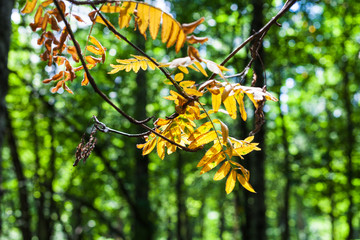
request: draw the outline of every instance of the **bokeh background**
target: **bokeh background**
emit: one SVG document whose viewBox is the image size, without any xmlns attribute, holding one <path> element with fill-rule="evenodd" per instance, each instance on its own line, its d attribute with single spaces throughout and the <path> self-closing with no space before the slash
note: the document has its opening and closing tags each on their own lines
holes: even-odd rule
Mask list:
<svg viewBox="0 0 360 240">
<path fill-rule="evenodd" d="M 136 146 L 141 140 L 97 132 L 98 143 L 86 163 L 73 167 L 75 150 L 84 133 L 89 135 L 93 122 L 91 118 L 94 114 L 110 127 L 130 133 L 143 131 L 128 122 L 99 98 L 89 86 L 81 87 L 81 76 L 68 86 L 76 93 L 50 93 L 51 84 L 45 85 L 41 81 L 56 73 L 56 69 L 40 61 L 39 54 L 43 51 L 36 43 L 39 34 L 32 32 L 28 24 L 33 21 L 33 15 L 24 16 L 19 13 L 25 1 L 9 1 L 0 2 L 0 42 L 1 48 L 0 107 L 0 239 L 241 239 L 245 240 L 262 239 L 360 239 L 360 143 L 360 51 L 360 4 L 358 0 L 299 1 L 279 21 L 283 27 L 273 26 L 265 38 L 261 52 L 268 89 L 281 101 L 265 103 L 266 123 L 256 138 L 263 149 L 261 153 L 247 156 L 241 163 L 252 172 L 250 181 L 257 193 L 249 193 L 238 184 L 232 194 L 225 194 L 225 181 L 212 181 L 215 170 L 201 176 L 196 166 L 203 153 L 176 152 L 162 160 L 154 153 L 144 158 Z M 196 31 L 196 36 L 209 36 L 209 42 L 198 47 L 203 57 L 220 63 L 231 51 L 276 14 L 285 2 L 280 0 L 227 1 L 223 0 L 148 1 L 171 14 L 180 22 L 191 22 L 203 16 L 207 19 Z M 137 53 L 124 42 L 116 39 L 108 30 L 99 25 L 91 33 L 108 48 L 106 63 L 91 71 L 99 86 L 115 102 L 131 115 L 140 119 L 144 116 L 164 117 L 174 112 L 174 106 L 162 97 L 169 93 L 168 85 L 164 84 L 165 77 L 158 71 L 148 71 L 137 74 L 121 72 L 115 75 L 105 74 L 111 70 L 109 64 Z M 173 48 L 167 49 L 159 40 L 147 41 L 131 28 L 120 31 L 158 61 L 165 62 L 185 56 L 186 50 L 175 55 Z M 250 101 L 246 101 L 249 121 L 222 119 L 229 125 L 232 136 L 244 139 L 254 127 L 253 112 Z M 241 72 L 249 60 L 249 46 L 241 51 L 226 65 L 233 74 Z M 79 42 L 84 44 L 90 31 L 87 24 L 77 26 L 76 36 Z M 205 80 L 201 75 L 192 72 L 187 78 L 201 82 Z M 260 63 L 254 63 L 259 79 L 265 76 Z M 251 85 L 251 70 L 244 80 L 244 85 Z"/>
</svg>

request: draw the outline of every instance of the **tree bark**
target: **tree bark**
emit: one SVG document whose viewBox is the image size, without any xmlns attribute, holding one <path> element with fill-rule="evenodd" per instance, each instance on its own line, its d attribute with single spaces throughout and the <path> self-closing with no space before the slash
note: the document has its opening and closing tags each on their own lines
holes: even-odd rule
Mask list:
<svg viewBox="0 0 360 240">
<path fill-rule="evenodd" d="M 6 1 L 2 1 L 0 9 L 0 62 L 0 186 L 2 186 L 2 148 L 4 141 L 5 137 L 6 125 L 6 106 L 5 99 L 8 89 L 8 76 L 9 74 L 7 66 L 8 64 L 8 54 L 10 45 L 11 27 L 11 14 L 14 2 L 11 0 Z M 2 199 L 3 191 L 2 187 L 0 187 L 0 212 L 2 212 Z M 0 236 L 2 233 L 2 219 L 0 215 Z"/>
<path fill-rule="evenodd" d="M 135 153 L 136 162 L 135 167 L 135 204 L 137 209 L 140 214 L 139 216 L 135 216 L 133 226 L 133 237 L 132 239 L 136 240 L 153 239 L 153 227 L 150 218 L 151 213 L 150 204 L 148 196 L 149 192 L 149 175 L 148 168 L 149 160 L 148 156 L 142 156 L 142 152 L 140 150 L 136 150 Z M 144 71 L 138 71 L 136 78 L 137 88 L 135 91 L 135 113 L 134 115 L 135 119 L 145 119 L 146 117 L 147 92 L 146 81 L 146 75 Z M 138 45 L 141 49 L 145 49 L 145 46 L 143 42 L 138 41 Z M 137 126 L 136 129 L 139 133 L 144 130 L 142 128 Z M 138 138 L 137 143 L 143 143 L 143 139 Z"/>
<path fill-rule="evenodd" d="M 249 211 L 246 212 L 252 216 L 247 215 L 247 229 L 250 235 L 247 239 L 256 240 L 261 240 L 266 239 L 266 217 L 265 212 L 266 210 L 265 201 L 265 130 L 265 124 L 255 136 L 254 142 L 258 142 L 261 149 L 261 151 L 257 151 L 252 154 L 250 171 L 252 174 L 252 179 L 250 179 L 257 194 L 247 193 L 248 197 Z M 253 10 L 253 19 L 251 25 L 251 29 L 257 31 L 263 26 L 264 18 L 263 12 L 264 4 L 264 0 L 252 0 Z M 260 59 L 264 62 L 264 52 L 262 47 L 260 47 L 256 61 L 254 62 L 253 69 L 257 76 L 256 87 L 263 87 L 264 83 L 263 68 Z"/>
<path fill-rule="evenodd" d="M 177 164 L 177 179 L 176 184 L 177 206 L 177 238 L 178 240 L 182 240 L 187 239 L 188 234 L 187 223 L 187 212 L 185 202 L 185 198 L 183 189 L 184 179 L 183 167 L 184 163 L 184 158 L 182 158 L 182 156 L 180 152 L 176 155 L 178 155 Z"/>
<path fill-rule="evenodd" d="M 289 217 L 289 209 L 290 207 L 289 202 L 290 198 L 291 182 L 290 161 L 289 144 L 287 138 L 287 131 L 285 123 L 284 115 L 281 110 L 281 105 L 279 101 L 278 107 L 279 105 L 280 116 L 282 123 L 281 127 L 282 129 L 282 143 L 285 155 L 284 158 L 284 165 L 283 170 L 285 178 L 285 186 L 283 198 L 283 206 L 281 224 L 280 223 L 282 233 L 281 234 L 282 240 L 286 240 L 290 239 Z"/>
<path fill-rule="evenodd" d="M 7 136 L 13 165 L 16 176 L 18 183 L 18 189 L 20 205 L 21 216 L 19 219 L 19 226 L 22 233 L 22 238 L 25 240 L 31 240 L 32 236 L 30 228 L 31 224 L 30 207 L 28 200 L 29 195 L 26 186 L 27 180 L 24 175 L 22 164 L 19 157 L 18 150 L 14 133 L 11 120 L 8 112 L 6 109 L 5 113 L 6 113 Z"/>
</svg>

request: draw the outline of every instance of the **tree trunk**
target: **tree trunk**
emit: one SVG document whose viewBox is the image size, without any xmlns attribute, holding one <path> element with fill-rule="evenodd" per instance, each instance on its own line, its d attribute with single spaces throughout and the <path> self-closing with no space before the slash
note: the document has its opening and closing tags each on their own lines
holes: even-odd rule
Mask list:
<svg viewBox="0 0 360 240">
<path fill-rule="evenodd" d="M 249 204 L 247 214 L 252 214 L 251 217 L 247 215 L 247 231 L 249 231 L 250 237 L 245 239 L 258 240 L 266 239 L 266 217 L 265 213 L 266 209 L 265 202 L 265 153 L 265 124 L 255 136 L 254 142 L 258 142 L 261 149 L 261 151 L 257 151 L 251 154 L 250 172 L 252 173 L 252 177 L 250 180 L 257 194 L 247 193 L 245 194 L 249 196 L 247 200 Z M 251 25 L 251 29 L 257 31 L 263 26 L 264 19 L 263 12 L 263 7 L 264 3 L 263 0 L 252 0 L 253 10 L 253 19 Z M 264 61 L 264 55 L 263 48 L 260 47 L 256 61 L 254 62 L 253 69 L 257 76 L 256 87 L 263 87 L 264 83 L 263 69 L 261 61 Z"/>
<path fill-rule="evenodd" d="M 6 115 L 7 131 L 8 142 L 9 146 L 14 169 L 18 183 L 18 189 L 20 205 L 21 216 L 19 219 L 19 223 L 20 229 L 22 233 L 22 238 L 25 240 L 31 240 L 32 236 L 30 228 L 31 224 L 30 207 L 28 200 L 28 193 L 26 185 L 27 181 L 24 175 L 22 164 L 19 157 L 18 150 L 14 133 L 11 121 L 8 110 L 5 111 Z"/>
<path fill-rule="evenodd" d="M 187 239 L 188 234 L 187 223 L 187 212 L 185 202 L 185 197 L 183 189 L 184 179 L 183 167 L 184 163 L 184 157 L 183 159 L 180 151 L 177 155 L 178 155 L 177 164 L 177 178 L 176 185 L 177 205 L 178 209 L 177 210 L 177 238 L 178 240 L 182 240 Z"/>
<path fill-rule="evenodd" d="M 4 141 L 5 137 L 6 125 L 6 108 L 5 97 L 7 93 L 8 89 L 8 74 L 9 74 L 7 66 L 8 62 L 8 54 L 10 45 L 11 25 L 11 14 L 14 2 L 11 0 L 6 1 L 2 1 L 0 9 L 0 62 L 0 187 L 2 184 L 2 148 Z M 2 200 L 3 190 L 1 186 L 0 189 L 0 212 L 3 212 L 2 205 Z M 2 219 L 0 215 L 0 236 L 2 233 Z"/>
<path fill-rule="evenodd" d="M 282 129 L 282 143 L 284 150 L 285 155 L 284 158 L 284 166 L 283 170 L 285 178 L 285 186 L 283 198 L 283 207 L 282 212 L 281 225 L 280 223 L 282 234 L 281 232 L 282 240 L 286 240 L 290 239 L 289 218 L 289 210 L 290 206 L 289 203 L 290 197 L 291 183 L 290 162 L 289 144 L 287 138 L 287 129 L 286 129 L 284 116 L 281 110 L 281 105 L 279 101 L 278 107 L 279 105 L 280 116 L 282 123 L 281 127 Z"/>
<path fill-rule="evenodd" d="M 148 196 L 149 190 L 149 177 L 148 168 L 149 160 L 148 156 L 142 156 L 142 152 L 138 149 L 135 153 L 136 162 L 135 167 L 135 205 L 141 215 L 134 218 L 133 231 L 133 239 L 137 240 L 152 239 L 153 237 L 153 228 L 150 219 L 151 210 Z M 134 118 L 141 120 L 146 118 L 146 110 L 147 98 L 146 75 L 144 71 L 138 71 L 136 78 L 137 88 L 135 91 L 135 111 Z M 143 42 L 138 41 L 138 45 L 141 49 L 145 49 L 145 46 Z M 140 127 L 136 127 L 138 132 L 144 132 L 144 129 Z M 143 143 L 143 140 L 139 138 L 137 143 Z"/>
</svg>

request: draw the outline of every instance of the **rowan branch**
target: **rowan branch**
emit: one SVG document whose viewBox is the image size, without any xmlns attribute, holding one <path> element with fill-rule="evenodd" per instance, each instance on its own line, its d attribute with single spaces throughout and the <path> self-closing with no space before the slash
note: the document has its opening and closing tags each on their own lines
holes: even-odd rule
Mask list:
<svg viewBox="0 0 360 240">
<path fill-rule="evenodd" d="M 77 55 L 78 55 L 85 72 L 86 73 L 89 80 L 90 84 L 97 94 L 99 95 L 118 112 L 123 116 L 130 122 L 134 124 L 142 126 L 142 127 L 167 141 L 175 145 L 183 150 L 190 152 L 195 152 L 200 150 L 202 148 L 191 149 L 187 147 L 183 146 L 164 136 L 157 132 L 153 129 L 146 125 L 145 123 L 151 120 L 153 118 L 148 118 L 144 120 L 140 121 L 135 119 L 127 114 L 114 104 L 98 87 L 88 68 L 82 55 L 80 47 L 77 41 L 76 40 L 73 32 L 70 25 L 66 19 L 64 14 L 61 9 L 59 5 L 58 0 L 54 0 L 54 3 L 61 17 L 74 44 L 76 51 Z"/>
</svg>

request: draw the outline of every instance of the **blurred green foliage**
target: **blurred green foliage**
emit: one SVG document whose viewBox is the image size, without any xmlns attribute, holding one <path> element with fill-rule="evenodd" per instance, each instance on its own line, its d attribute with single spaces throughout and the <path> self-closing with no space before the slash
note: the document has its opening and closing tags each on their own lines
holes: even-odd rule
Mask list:
<svg viewBox="0 0 360 240">
<path fill-rule="evenodd" d="M 267 235 L 269 239 L 280 239 L 284 226 L 284 197 L 289 199 L 289 223 L 291 239 L 345 239 L 349 232 L 349 212 L 352 212 L 353 238 L 360 238 L 359 190 L 360 184 L 360 79 L 359 49 L 360 39 L 360 5 L 357 0 L 347 1 L 307 1 L 301 0 L 279 20 L 283 27 L 272 27 L 264 41 L 267 89 L 280 99 L 279 103 L 269 102 L 266 106 L 265 168 Z M 14 172 L 8 143 L 2 149 L 3 161 L 1 167 L 1 239 L 21 239 L 19 201 L 17 189 L 20 184 L 26 184 L 32 222 L 33 239 L 47 239 L 41 237 L 40 212 L 53 226 L 52 239 L 121 239 L 121 233 L 130 240 L 134 215 L 122 187 L 135 202 L 135 165 L 136 140 L 110 134 L 97 133 L 98 142 L 94 152 L 85 163 L 73 168 L 75 149 L 84 133 L 89 134 L 93 124 L 91 117 L 95 115 L 110 127 L 135 134 L 134 127 L 99 98 L 90 87 L 81 87 L 81 76 L 69 85 L 75 94 L 62 93 L 52 94 L 49 85 L 42 84 L 42 80 L 55 73 L 56 69 L 46 66 L 38 57 L 41 51 L 35 42 L 39 36 L 30 29 L 31 16 L 21 16 L 19 12 L 24 1 L 18 1 L 12 13 L 11 49 L 9 53 L 10 86 L 6 101 L 10 113 L 26 183 L 19 183 Z M 215 171 L 200 176 L 196 166 L 202 153 L 180 153 L 166 156 L 162 162 L 156 154 L 151 154 L 148 168 L 149 200 L 155 239 L 241 239 L 245 217 L 244 201 L 246 191 L 238 185 L 232 194 L 226 196 L 223 182 L 214 182 L 212 178 Z M 219 63 L 238 45 L 252 33 L 250 24 L 257 11 L 246 1 L 174 1 L 153 1 L 166 12 L 170 12 L 179 22 L 191 22 L 203 16 L 207 19 L 196 31 L 196 35 L 209 37 L 208 43 L 198 47 L 203 57 Z M 92 34 L 108 48 L 106 63 L 91 71 L 101 89 L 130 115 L 134 114 L 138 106 L 133 97 L 138 89 L 134 73 L 104 74 L 111 70 L 109 64 L 135 53 L 129 46 L 113 37 L 109 31 L 100 26 L 93 29 Z M 173 113 L 175 107 L 163 98 L 168 92 L 164 76 L 158 71 L 147 71 L 146 76 L 147 101 L 146 110 L 148 116 L 162 117 Z M 147 54 L 165 63 L 185 53 L 174 54 L 174 48 L 168 49 L 158 40 L 145 42 Z M 242 71 L 250 54 L 244 48 L 227 66 L 234 74 Z M 268 0 L 264 7 L 265 21 L 270 20 L 282 6 L 282 0 Z M 141 35 L 130 28 L 122 32 L 132 41 L 145 41 Z M 76 35 L 81 45 L 89 33 L 89 28 L 77 28 Z M 236 128 L 239 124 L 233 123 L 233 131 L 243 137 L 248 134 Z M 200 74 L 191 74 L 188 78 L 199 82 L 203 81 Z M 245 80 L 246 86 L 251 84 L 250 72 Z M 252 127 L 251 120 L 247 127 L 250 132 Z M 224 118 L 230 126 L 232 120 Z M 285 192 L 286 183 L 290 190 Z"/>
</svg>

